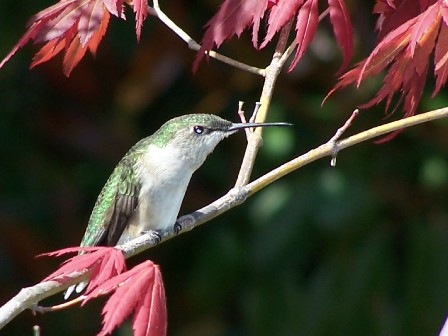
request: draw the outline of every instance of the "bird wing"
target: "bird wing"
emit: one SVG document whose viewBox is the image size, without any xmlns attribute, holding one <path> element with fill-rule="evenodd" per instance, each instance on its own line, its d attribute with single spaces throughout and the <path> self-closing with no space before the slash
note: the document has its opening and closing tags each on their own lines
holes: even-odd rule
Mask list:
<svg viewBox="0 0 448 336">
<path fill-rule="evenodd" d="M 134 212 L 138 204 L 138 199 L 140 188 L 140 184 L 137 185 L 130 180 L 130 178 L 123 177 L 123 180 L 118 189 L 117 195 L 114 206 L 114 210 L 109 223 L 107 232 L 106 245 L 111 246 L 116 245 Z"/>
<path fill-rule="evenodd" d="M 132 162 L 125 156 L 109 178 L 102 190 L 93 209 L 86 232 L 80 246 L 94 246 L 99 245 L 114 246 L 118 241 L 138 205 L 138 198 L 141 186 L 141 182 L 133 178 L 132 169 Z"/>
<path fill-rule="evenodd" d="M 80 246 L 92 246 L 101 245 L 114 246 L 118 241 L 138 205 L 138 198 L 141 187 L 140 181 L 136 178 L 132 180 L 132 175 L 133 162 L 129 156 L 125 156 L 111 175 L 99 195 L 91 215 L 88 226 Z M 84 281 L 76 285 L 70 286 L 65 293 L 64 298 L 67 299 L 75 290 L 79 294 L 87 285 L 89 281 Z"/>
</svg>

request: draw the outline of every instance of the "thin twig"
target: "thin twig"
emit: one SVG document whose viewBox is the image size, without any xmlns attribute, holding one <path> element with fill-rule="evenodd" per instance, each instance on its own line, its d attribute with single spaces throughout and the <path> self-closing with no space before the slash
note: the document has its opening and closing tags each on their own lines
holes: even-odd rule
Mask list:
<svg viewBox="0 0 448 336">
<path fill-rule="evenodd" d="M 336 142 L 351 125 L 354 119 L 358 116 L 359 112 L 359 109 L 355 109 L 352 113 L 351 115 L 346 121 L 343 126 L 338 129 L 335 134 L 328 142 Z"/>
<path fill-rule="evenodd" d="M 153 8 L 149 7 L 149 13 L 157 17 L 171 30 L 185 42 L 188 44 L 188 48 L 196 51 L 200 50 L 201 46 L 184 31 L 171 20 L 161 9 L 158 0 L 153 0 Z M 206 52 L 207 55 L 229 65 L 242 70 L 256 74 L 256 75 L 265 76 L 265 70 L 252 66 L 246 64 L 233 59 L 218 53 L 211 50 Z"/>
<path fill-rule="evenodd" d="M 256 122 L 257 118 L 258 112 L 261 106 L 261 103 L 259 102 L 255 102 L 255 105 L 253 113 L 249 120 L 249 122 Z"/>
<path fill-rule="evenodd" d="M 335 134 L 328 142 L 334 145 L 336 142 L 351 125 L 354 119 L 358 116 L 360 110 L 356 109 L 355 109 L 347 120 L 342 127 L 339 128 Z M 338 152 L 336 146 L 332 156 L 330 164 L 333 167 L 337 166 L 336 165 L 337 156 Z"/>
<path fill-rule="evenodd" d="M 266 69 L 266 75 L 260 99 L 259 98 L 260 107 L 257 112 L 256 118 L 255 122 L 263 122 L 266 120 L 268 108 L 269 108 L 273 93 L 275 84 L 283 65 L 279 62 L 285 50 L 292 23 L 292 20 L 281 29 L 278 43 L 270 64 Z M 251 133 L 248 138 L 248 143 L 235 186 L 237 187 L 248 183 L 250 177 L 258 150 L 262 143 L 261 135 L 262 131 L 260 127 L 258 129 Z"/>
<path fill-rule="evenodd" d="M 245 117 L 244 111 L 243 108 L 244 103 L 243 101 L 239 101 L 238 104 L 238 114 L 240 118 L 240 120 L 242 123 L 246 123 L 247 121 Z"/>
<path fill-rule="evenodd" d="M 238 104 L 238 114 L 242 123 L 246 123 L 247 121 L 245 115 L 245 113 L 243 109 L 244 102 L 243 101 L 239 101 Z M 249 136 L 249 134 L 250 130 L 246 128 L 244 129 L 247 139 Z"/>
<path fill-rule="evenodd" d="M 329 7 L 328 7 L 319 15 L 318 22 L 321 22 L 329 13 Z"/>
<path fill-rule="evenodd" d="M 246 123 L 247 122 L 243 108 L 243 106 L 244 102 L 240 101 L 239 100 L 238 109 L 238 114 L 242 123 Z M 249 120 L 250 124 L 255 122 L 258 111 L 261 105 L 261 103 L 257 102 L 255 104 L 254 110 Z M 253 128 L 246 128 L 244 129 L 245 131 L 246 137 L 249 141 L 250 133 L 253 132 Z"/>
</svg>

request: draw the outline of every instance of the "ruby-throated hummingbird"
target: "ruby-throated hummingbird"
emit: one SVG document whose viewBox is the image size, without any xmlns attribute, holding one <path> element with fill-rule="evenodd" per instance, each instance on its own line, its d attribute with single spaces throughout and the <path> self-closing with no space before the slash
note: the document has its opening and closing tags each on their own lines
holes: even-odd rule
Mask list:
<svg viewBox="0 0 448 336">
<path fill-rule="evenodd" d="M 279 126 L 288 126 L 288 123 L 233 123 L 214 115 L 206 114 L 190 114 L 171 119 L 152 135 L 139 141 L 128 151 L 115 168 L 98 197 L 89 220 L 88 225 L 80 246 L 88 246 L 103 245 L 112 246 L 124 243 L 149 231 L 162 231 L 171 228 L 175 225 L 179 210 L 192 174 L 201 166 L 207 157 L 222 140 L 240 129 L 252 127 Z M 83 282 L 76 287 L 77 292 L 82 291 L 87 283 Z M 73 291 L 73 285 L 65 294 L 66 299 Z"/>
</svg>

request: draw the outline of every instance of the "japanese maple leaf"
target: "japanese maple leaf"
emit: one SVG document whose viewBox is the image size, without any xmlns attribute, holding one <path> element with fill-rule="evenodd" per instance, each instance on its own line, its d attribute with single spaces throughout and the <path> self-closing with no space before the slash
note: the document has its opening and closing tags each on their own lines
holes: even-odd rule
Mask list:
<svg viewBox="0 0 448 336">
<path fill-rule="evenodd" d="M 258 36 L 261 19 L 268 15 L 267 30 L 264 40 L 259 47 L 264 48 L 276 35 L 283 27 L 293 20 L 296 20 L 296 33 L 295 40 L 297 44 L 296 53 L 288 70 L 293 70 L 315 36 L 319 20 L 318 0 L 225 0 L 217 12 L 207 24 L 201 47 L 196 56 L 193 68 L 194 72 L 206 53 L 214 47 L 218 47 L 226 40 L 235 35 L 240 36 L 245 29 L 252 27 L 252 44 L 258 49 Z M 336 38 L 343 51 L 344 58 L 341 70 L 347 66 L 353 51 L 353 37 L 351 23 L 344 0 L 327 0 L 330 12 L 330 20 L 333 26 Z"/>
<path fill-rule="evenodd" d="M 133 312 L 133 329 L 136 336 L 166 336 L 167 321 L 166 302 L 163 282 L 159 266 L 148 260 L 127 271 L 124 256 L 121 250 L 113 247 L 76 247 L 68 248 L 40 255 L 41 256 L 58 256 L 69 253 L 76 253 L 82 251 L 86 253 L 75 256 L 65 261 L 58 270 L 46 277 L 43 281 L 52 280 L 62 281 L 70 274 L 87 269 L 92 269 L 90 281 L 83 304 L 96 297 L 113 292 L 103 309 L 103 327 L 98 336 L 106 335 L 110 333 L 118 326 Z"/>
<path fill-rule="evenodd" d="M 290 66 L 289 70 L 292 70 L 296 65 L 311 42 L 314 36 L 317 29 L 318 21 L 318 0 L 309 0 L 304 3 L 298 14 L 296 28 L 296 37 L 295 39 L 298 45 L 294 58 Z"/>
<path fill-rule="evenodd" d="M 353 53 L 353 36 L 352 27 L 348 11 L 343 0 L 328 0 L 329 9 L 330 13 L 330 19 L 332 23 L 334 32 L 339 45 L 342 49 L 343 53 L 343 63 L 338 71 L 341 72 L 347 67 Z"/>
<path fill-rule="evenodd" d="M 234 35 L 240 36 L 245 29 L 250 26 L 254 26 L 253 35 L 253 42 L 255 46 L 258 42 L 258 29 L 261 21 L 268 6 L 269 0 L 224 0 L 218 11 L 208 22 L 205 26 L 207 29 L 202 40 L 201 47 L 197 54 L 192 68 L 195 72 L 206 51 L 211 50 L 215 44 L 218 48 L 226 39 L 228 39 Z"/>
<path fill-rule="evenodd" d="M 27 25 L 28 29 L 6 57 L 0 63 L 0 68 L 22 47 L 33 39 L 34 43 L 46 43 L 34 57 L 31 64 L 31 68 L 52 58 L 63 50 L 65 51 L 63 62 L 63 72 L 67 77 L 89 49 L 94 56 L 98 46 L 107 29 L 111 14 L 124 19 L 123 6 L 123 0 L 62 0 L 56 4 L 38 13 L 31 18 Z M 136 0 L 132 2 L 136 18 L 136 29 L 137 39 L 140 39 L 141 29 L 144 20 L 148 12 L 147 0 Z"/>
<path fill-rule="evenodd" d="M 87 253 L 77 255 L 63 262 L 60 268 L 45 278 L 43 281 L 51 280 L 53 279 L 62 281 L 67 276 L 75 272 L 79 272 L 88 269 L 92 269 L 92 272 L 88 289 L 94 288 L 101 284 L 112 277 L 125 271 L 126 270 L 125 259 L 122 251 L 113 247 L 75 247 L 73 248 L 67 248 L 52 252 L 39 255 L 40 256 L 60 256 L 69 253 L 77 253 L 82 251 Z"/>
<path fill-rule="evenodd" d="M 399 103 L 403 103 L 404 118 L 414 114 L 421 98 L 428 71 L 431 55 L 434 54 L 434 72 L 436 79 L 436 85 L 432 95 L 437 94 L 441 88 L 446 83 L 448 68 L 447 62 L 448 58 L 448 4 L 444 1 L 422 1 L 410 1 L 406 0 L 396 1 L 381 1 L 377 2 L 375 10 L 381 12 L 380 21 L 377 26 L 380 31 L 379 36 L 384 36 L 367 58 L 359 63 L 351 70 L 341 76 L 338 82 L 329 95 L 336 90 L 353 83 L 358 87 L 365 78 L 376 75 L 388 67 L 388 71 L 383 80 L 383 85 L 374 98 L 360 107 L 369 107 L 386 99 L 386 112 L 389 108 L 395 94 L 400 96 Z M 403 22 L 397 26 L 393 24 L 392 18 L 396 18 L 398 22 Z M 390 135 L 379 141 L 388 140 L 397 133 Z M 419 11 L 420 14 L 410 18 L 411 14 Z M 397 110 L 398 104 L 392 110 Z"/>
<path fill-rule="evenodd" d="M 133 311 L 133 325 L 134 335 L 139 336 L 165 336 L 167 323 L 166 305 L 164 287 L 159 267 L 150 261 L 145 261 L 126 272 L 116 276 L 99 285 L 88 294 L 83 304 L 89 300 L 103 294 L 115 290 L 103 308 L 103 327 L 98 336 L 106 335 L 110 333 L 128 317 Z"/>
</svg>

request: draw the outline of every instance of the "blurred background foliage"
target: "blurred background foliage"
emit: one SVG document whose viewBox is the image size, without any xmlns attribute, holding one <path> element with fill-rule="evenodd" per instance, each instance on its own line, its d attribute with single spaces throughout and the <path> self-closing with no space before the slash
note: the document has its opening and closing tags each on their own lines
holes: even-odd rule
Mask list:
<svg viewBox="0 0 448 336">
<path fill-rule="evenodd" d="M 447 121 L 441 120 L 408 129 L 386 144 L 363 143 L 339 153 L 337 167 L 331 168 L 327 159 L 316 162 L 276 182 L 243 204 L 200 228 L 144 253 L 129 264 L 150 257 L 162 266 L 168 302 L 169 336 L 275 335 L 437 335 L 448 312 L 448 158 Z M 128 10 L 128 22 L 114 19 L 95 59 L 88 55 L 67 79 L 62 75 L 60 58 L 30 71 L 28 66 L 37 47 L 27 45 L 0 72 L 0 268 L 0 299 L 3 304 L 25 286 L 35 284 L 56 268 L 61 259 L 35 258 L 36 254 L 79 244 L 96 197 L 116 163 L 137 140 L 152 133 L 167 119 L 187 113 L 213 113 L 237 121 L 237 100 L 244 100 L 249 112 L 261 91 L 262 79 L 211 60 L 202 63 L 198 73 L 192 76 L 191 66 L 195 53 L 151 16 L 145 23 L 140 44 L 136 43 L 132 13 Z M 322 99 L 334 84 L 341 58 L 329 25 L 320 30 L 311 48 L 295 71 L 282 75 L 275 89 L 270 119 L 293 122 L 294 128 L 265 130 L 265 142 L 256 164 L 254 178 L 328 140 L 358 104 L 372 97 L 381 79 L 372 79 L 357 92 L 353 87 L 337 93 L 321 107 Z M 246 141 L 242 133 L 222 143 L 193 178 L 181 211 L 183 215 L 211 202 L 227 191 L 235 180 Z M 6 335 L 32 335 L 32 326 L 39 323 L 43 335 L 93 335 L 100 330 L 102 300 L 83 307 L 37 316 L 24 312 L 3 330 Z M 53 3 L 49 0 L 34 2 L 21 0 L 2 2 L 0 12 L 0 55 L 5 56 L 24 31 L 29 16 Z M 188 1 L 174 0 L 161 3 L 166 13 L 199 41 L 203 26 L 221 2 L 206 0 Z M 356 33 L 356 61 L 367 55 L 374 45 L 372 1 L 349 1 Z M 247 32 L 219 49 L 225 54 L 256 66 L 267 66 L 273 47 L 258 52 L 252 49 Z M 362 112 L 347 135 L 384 123 L 384 105 Z M 446 92 L 430 100 L 431 80 L 420 112 L 448 105 Z M 124 325 L 115 335 L 131 335 L 130 323 Z M 44 305 L 62 301 L 62 294 L 45 301 Z"/>
</svg>

